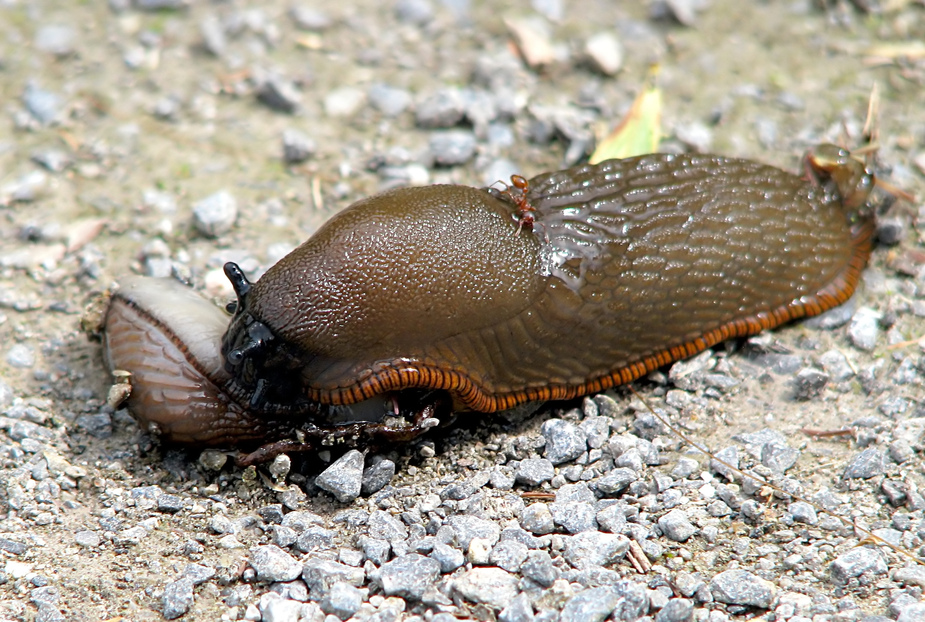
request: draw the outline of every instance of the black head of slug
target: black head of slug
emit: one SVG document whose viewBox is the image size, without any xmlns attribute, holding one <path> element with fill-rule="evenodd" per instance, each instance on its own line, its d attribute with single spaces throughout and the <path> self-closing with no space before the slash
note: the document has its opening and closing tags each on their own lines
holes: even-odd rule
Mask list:
<svg viewBox="0 0 925 622">
<path fill-rule="evenodd" d="M 279 369 L 278 361 L 272 360 L 284 356 L 285 347 L 281 350 L 277 338 L 269 327 L 250 312 L 248 303 L 253 285 L 237 264 L 228 261 L 223 268 L 235 291 L 238 301 L 228 304 L 227 309 L 234 314 L 231 322 L 223 337 L 221 350 L 225 369 L 232 377 L 230 393 L 256 411 L 279 409 L 280 404 L 291 399 L 286 388 L 294 384 L 286 381 L 285 374 L 275 372 L 270 378 L 264 371 L 269 367 Z"/>
</svg>

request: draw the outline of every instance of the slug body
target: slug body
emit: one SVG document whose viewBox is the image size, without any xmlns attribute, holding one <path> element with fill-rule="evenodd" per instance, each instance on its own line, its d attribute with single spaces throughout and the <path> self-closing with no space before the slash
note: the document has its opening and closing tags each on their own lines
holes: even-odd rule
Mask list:
<svg viewBox="0 0 925 622">
<path fill-rule="evenodd" d="M 707 155 L 650 155 L 583 166 L 539 176 L 516 186 L 523 195 L 453 185 L 395 190 L 360 201 L 332 218 L 311 238 L 251 284 L 233 263 L 225 267 L 238 295 L 236 312 L 222 340 L 227 394 L 256 416 L 298 415 L 314 404 L 351 404 L 416 389 L 448 394 L 456 410 L 497 411 L 530 401 L 570 398 L 624 383 L 732 337 L 747 335 L 834 307 L 851 297 L 872 247 L 873 219 L 865 208 L 873 177 L 843 151 L 826 144 L 806 157 L 807 178 L 751 161 Z"/>
</svg>

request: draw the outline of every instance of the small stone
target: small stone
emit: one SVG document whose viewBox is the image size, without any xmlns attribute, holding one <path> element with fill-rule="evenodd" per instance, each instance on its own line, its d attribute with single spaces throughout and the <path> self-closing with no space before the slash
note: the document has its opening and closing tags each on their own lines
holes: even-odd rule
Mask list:
<svg viewBox="0 0 925 622">
<path fill-rule="evenodd" d="M 608 506 L 599 511 L 596 516 L 596 520 L 600 528 L 611 533 L 622 533 L 627 523 L 625 512 L 624 510 L 625 504 L 617 503 Z"/>
<path fill-rule="evenodd" d="M 76 37 L 76 33 L 73 27 L 68 25 L 54 24 L 48 24 L 40 27 L 36 33 L 34 45 L 37 49 L 51 54 L 58 57 L 64 57 L 73 54 L 75 50 L 74 45 Z"/>
<path fill-rule="evenodd" d="M 438 562 L 440 566 L 440 572 L 444 574 L 452 572 L 463 565 L 466 561 L 466 558 L 462 551 L 443 543 L 438 542 L 433 548 L 429 556 Z"/>
<path fill-rule="evenodd" d="M 925 619 L 925 603 L 921 602 L 914 602 L 903 606 L 895 622 L 920 622 Z M 865 618 L 863 622 L 877 622 L 876 620 L 872 620 L 869 618 Z M 890 619 L 885 618 L 885 622 Z"/>
<path fill-rule="evenodd" d="M 621 467 L 612 469 L 603 477 L 591 483 L 592 488 L 597 491 L 600 495 L 607 497 L 613 497 L 617 496 L 621 493 L 632 483 L 636 481 L 639 477 L 636 471 L 630 468 Z"/>
<path fill-rule="evenodd" d="M 592 67 L 599 72 L 607 76 L 613 76 L 621 69 L 623 62 L 623 50 L 619 40 L 613 32 L 605 31 L 591 36 L 585 44 L 585 53 Z"/>
<path fill-rule="evenodd" d="M 690 521 L 686 513 L 679 509 L 673 509 L 658 519 L 658 526 L 667 537 L 672 540 L 678 542 L 684 542 L 696 533 L 697 529 Z"/>
<path fill-rule="evenodd" d="M 429 149 L 435 165 L 449 167 L 464 164 L 475 156 L 476 148 L 476 138 L 473 132 L 466 130 L 445 130 L 432 133 L 429 142 Z"/>
<path fill-rule="evenodd" d="M 619 596 L 613 586 L 605 586 L 585 590 L 571 597 L 563 607 L 559 618 L 560 622 L 601 622 L 610 616 L 619 601 Z"/>
<path fill-rule="evenodd" d="M 395 5 L 395 15 L 399 21 L 420 26 L 429 23 L 433 18 L 433 8 L 431 4 L 428 0 L 398 0 Z"/>
<path fill-rule="evenodd" d="M 199 464 L 208 470 L 215 471 L 220 471 L 227 462 L 228 458 L 227 454 L 221 451 L 212 449 L 207 449 L 202 451 L 198 460 Z"/>
<path fill-rule="evenodd" d="M 296 547 L 304 553 L 310 553 L 320 549 L 326 549 L 331 547 L 334 540 L 335 532 L 318 526 L 314 526 L 306 529 L 299 535 L 296 541 Z"/>
<path fill-rule="evenodd" d="M 175 619 L 187 613 L 192 605 L 194 600 L 194 585 L 192 580 L 184 577 L 165 586 L 162 600 L 164 617 L 169 620 Z"/>
<path fill-rule="evenodd" d="M 305 161 L 312 157 L 317 150 L 317 146 L 314 140 L 304 133 L 294 128 L 286 128 L 282 134 L 283 158 L 286 164 L 297 164 Z"/>
<path fill-rule="evenodd" d="M 547 504 L 543 503 L 535 503 L 525 508 L 520 517 L 520 524 L 526 530 L 536 535 L 543 535 L 551 533 L 555 530 L 555 524 L 550 510 Z"/>
<path fill-rule="evenodd" d="M 265 581 L 278 582 L 292 581 L 301 575 L 303 570 L 302 565 L 288 553 L 273 544 L 256 546 L 250 549 L 249 565 L 256 571 L 258 579 Z"/>
<path fill-rule="evenodd" d="M 518 580 L 516 576 L 500 568 L 485 567 L 471 569 L 452 581 L 452 589 L 471 602 L 483 604 L 496 610 L 500 610 L 506 607 L 518 594 Z"/>
<path fill-rule="evenodd" d="M 324 105 L 325 113 L 331 117 L 342 118 L 351 117 L 358 112 L 365 100 L 366 96 L 365 92 L 355 87 L 342 87 L 331 91 L 324 97 Z"/>
<path fill-rule="evenodd" d="M 367 94 L 368 99 L 371 105 L 382 113 L 385 117 L 396 117 L 406 110 L 410 105 L 412 100 L 411 95 L 408 91 L 388 85 L 380 83 L 376 83 L 369 87 Z"/>
<path fill-rule="evenodd" d="M 876 447 L 869 447 L 854 457 L 843 473 L 843 479 L 868 479 L 874 477 L 883 473 L 885 466 L 885 457 L 884 452 Z"/>
<path fill-rule="evenodd" d="M 655 622 L 689 622 L 693 616 L 694 606 L 691 600 L 683 598 L 672 598 L 667 603 L 656 615 Z"/>
<path fill-rule="evenodd" d="M 424 129 L 453 127 L 462 121 L 465 113 L 465 102 L 459 89 L 447 88 L 435 92 L 416 105 L 415 119 L 418 126 Z"/>
<path fill-rule="evenodd" d="M 807 367 L 800 370 L 794 379 L 795 393 L 795 398 L 799 400 L 809 400 L 817 397 L 828 383 L 829 379 L 828 375 L 821 371 L 811 367 Z"/>
<path fill-rule="evenodd" d="M 333 584 L 340 582 L 345 582 L 358 588 L 363 585 L 366 577 L 364 569 L 352 567 L 331 560 L 314 557 L 305 562 L 302 572 L 302 577 L 311 592 L 311 597 L 316 600 L 320 600 Z"/>
<path fill-rule="evenodd" d="M 322 611 L 335 616 L 341 620 L 346 620 L 355 614 L 359 609 L 363 601 L 363 594 L 361 590 L 345 582 L 337 582 L 332 585 L 319 604 Z"/>
<path fill-rule="evenodd" d="M 84 547 L 91 548 L 99 546 L 101 540 L 100 536 L 97 532 L 89 530 L 82 530 L 74 533 L 74 539 L 77 544 Z"/>
<path fill-rule="evenodd" d="M 837 350 L 830 350 L 819 356 L 819 361 L 828 376 L 835 382 L 842 382 L 854 376 L 854 371 L 843 353 Z"/>
<path fill-rule="evenodd" d="M 872 351 L 875 349 L 880 332 L 880 321 L 882 318 L 882 314 L 868 307 L 862 307 L 857 310 L 852 318 L 848 328 L 848 336 L 853 345 L 859 349 L 866 351 Z"/>
<path fill-rule="evenodd" d="M 555 465 L 575 459 L 582 455 L 587 449 L 586 435 L 580 428 L 569 422 L 562 419 L 550 419 L 542 424 L 541 432 L 546 440 L 545 453 L 546 458 Z"/>
<path fill-rule="evenodd" d="M 404 540 L 408 538 L 408 529 L 401 521 L 392 515 L 382 510 L 377 510 L 370 514 L 367 524 L 367 530 L 369 537 L 388 541 L 389 542 Z"/>
<path fill-rule="evenodd" d="M 584 502 L 556 502 L 549 505 L 549 509 L 553 517 L 555 524 L 559 525 L 572 534 L 594 530 L 597 528 L 595 507 L 590 503 Z"/>
<path fill-rule="evenodd" d="M 500 540 L 500 528 L 498 524 L 492 521 L 474 516 L 466 515 L 454 515 L 448 519 L 447 524 L 455 530 L 457 542 L 462 549 L 467 550 L 473 538 L 480 538 L 487 541 L 491 547 Z"/>
<path fill-rule="evenodd" d="M 838 556 L 831 564 L 829 570 L 834 582 L 841 585 L 846 584 L 848 580 L 866 573 L 876 577 L 888 573 L 888 567 L 881 552 L 877 549 L 865 546 L 854 548 Z"/>
<path fill-rule="evenodd" d="M 111 415 L 105 412 L 95 414 L 81 415 L 76 418 L 75 422 L 77 427 L 84 432 L 96 438 L 103 439 L 108 438 L 112 436 L 112 422 Z"/>
<path fill-rule="evenodd" d="M 734 481 L 736 477 L 736 471 L 732 467 L 737 469 L 739 464 L 738 451 L 735 446 L 729 446 L 718 451 L 714 454 L 717 459 L 711 459 L 710 464 L 710 469 L 715 472 L 721 475 L 730 481 Z"/>
<path fill-rule="evenodd" d="M 230 231 L 234 224 L 237 217 L 237 203 L 234 197 L 230 192 L 222 190 L 203 199 L 193 205 L 193 225 L 201 235 L 212 238 L 220 236 Z"/>
<path fill-rule="evenodd" d="M 598 566 L 604 566 L 614 563 L 623 557 L 629 547 L 629 540 L 625 536 L 594 531 L 588 531 L 575 535 L 565 537 L 565 548 L 563 556 L 574 568 L 581 569 L 589 565 Z"/>
<path fill-rule="evenodd" d="M 183 500 L 180 496 L 168 494 L 161 494 L 156 498 L 157 507 L 157 511 L 169 514 L 173 514 L 180 511 L 184 505 Z"/>
<path fill-rule="evenodd" d="M 552 462 L 545 458 L 528 458 L 520 461 L 515 472 L 515 482 L 530 486 L 537 486 L 552 479 L 555 475 L 555 468 Z"/>
<path fill-rule="evenodd" d="M 6 357 L 6 362 L 11 366 L 15 368 L 26 369 L 33 367 L 36 361 L 34 349 L 25 344 L 17 343 L 12 346 L 8 351 Z"/>
<path fill-rule="evenodd" d="M 271 73 L 267 73 L 259 76 L 255 90 L 258 100 L 270 108 L 277 111 L 291 114 L 297 112 L 301 107 L 301 95 L 294 84 L 281 76 Z"/>
<path fill-rule="evenodd" d="M 307 31 L 320 32 L 329 28 L 332 24 L 332 19 L 325 13 L 322 10 L 302 5 L 295 5 L 290 8 L 289 15 L 298 29 Z"/>
<path fill-rule="evenodd" d="M 531 580 L 543 587 L 550 587 L 559 577 L 559 572 L 552 560 L 548 552 L 541 550 L 528 551 L 526 560 L 521 566 L 520 573 L 526 578 Z"/>
<path fill-rule="evenodd" d="M 316 478 L 315 483 L 321 489 L 332 494 L 340 503 L 350 503 L 360 495 L 363 475 L 364 454 L 357 450 L 350 450 L 333 463 Z"/>
<path fill-rule="evenodd" d="M 440 572 L 440 564 L 435 560 L 415 553 L 411 553 L 395 559 L 383 565 L 376 575 L 384 593 L 388 596 L 397 596 L 408 599 L 419 600 L 423 597 L 425 590 L 431 586 Z"/>
<path fill-rule="evenodd" d="M 749 572 L 742 570 L 727 570 L 715 576 L 710 583 L 710 589 L 714 599 L 720 602 L 737 605 L 750 606 L 766 609 L 770 608 L 776 592 L 776 587 L 771 583 Z"/>
<path fill-rule="evenodd" d="M 530 600 L 526 593 L 520 592 L 498 615 L 498 622 L 533 622 L 535 618 Z"/>
<path fill-rule="evenodd" d="M 788 510 L 794 521 L 811 525 L 815 525 L 818 521 L 818 517 L 815 509 L 811 504 L 800 501 L 791 503 Z"/>
<path fill-rule="evenodd" d="M 366 496 L 376 493 L 385 488 L 395 475 L 395 463 L 387 458 L 383 458 L 380 460 L 375 460 L 367 467 L 363 471 L 363 477 L 361 481 L 360 493 Z"/>
<path fill-rule="evenodd" d="M 22 97 L 23 103 L 28 111 L 37 121 L 43 125 L 49 125 L 57 121 L 61 113 L 62 101 L 60 96 L 55 93 L 45 90 L 30 82 L 26 87 Z"/>
<path fill-rule="evenodd" d="M 503 540 L 496 545 L 491 551 L 489 562 L 493 565 L 497 566 L 509 572 L 518 573 L 522 565 L 526 560 L 529 551 L 528 547 L 524 544 L 515 540 Z"/>
<path fill-rule="evenodd" d="M 378 566 L 380 566 L 388 561 L 391 546 L 387 541 L 366 536 L 361 536 L 358 540 L 358 544 L 363 551 L 364 556 Z M 459 556 L 463 557 L 461 551 Z"/>
</svg>

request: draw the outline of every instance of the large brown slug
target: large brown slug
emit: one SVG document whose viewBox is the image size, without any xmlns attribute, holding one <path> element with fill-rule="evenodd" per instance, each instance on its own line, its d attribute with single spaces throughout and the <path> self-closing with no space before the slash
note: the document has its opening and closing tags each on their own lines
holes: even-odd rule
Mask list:
<svg viewBox="0 0 925 622">
<path fill-rule="evenodd" d="M 330 219 L 316 234 L 251 284 L 235 263 L 225 267 L 239 297 L 233 317 L 221 341 L 222 365 L 215 351 L 196 361 L 197 370 L 219 389 L 223 414 L 211 423 L 198 406 L 190 419 L 157 423 L 175 441 L 209 443 L 253 439 L 254 435 L 224 423 L 225 419 L 284 422 L 270 427 L 328 431 L 342 428 L 338 406 L 378 400 L 351 424 L 356 433 L 408 438 L 431 426 L 441 399 L 456 410 L 497 411 L 530 401 L 572 398 L 624 383 L 732 337 L 749 335 L 836 306 L 851 297 L 872 248 L 873 217 L 866 204 L 874 178 L 846 152 L 826 144 L 806 156 L 804 177 L 751 161 L 708 155 L 647 155 L 541 175 L 503 190 L 440 186 L 394 190 L 360 201 Z M 381 423 L 384 417 L 416 412 L 414 422 L 402 428 Z M 180 352 L 192 353 L 188 338 L 161 322 Z M 108 326 L 110 353 L 123 338 L 118 324 Z M 202 338 L 218 345 L 217 319 Z M 131 405 L 136 415 L 150 407 L 150 400 Z M 169 434 L 172 425 L 183 427 L 184 434 Z"/>
</svg>

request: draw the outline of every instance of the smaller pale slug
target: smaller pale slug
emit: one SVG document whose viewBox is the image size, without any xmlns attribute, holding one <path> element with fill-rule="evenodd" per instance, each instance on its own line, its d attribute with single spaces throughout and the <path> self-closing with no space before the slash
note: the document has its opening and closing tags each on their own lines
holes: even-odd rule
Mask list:
<svg viewBox="0 0 925 622">
<path fill-rule="evenodd" d="M 133 278 L 114 294 L 105 329 L 109 365 L 134 373 L 130 408 L 138 419 L 172 441 L 197 444 L 256 443 L 297 433 L 307 444 L 336 438 L 357 443 L 414 437 L 453 410 L 496 411 L 532 401 L 571 398 L 621 384 L 728 338 L 747 335 L 839 305 L 853 293 L 872 246 L 873 216 L 867 204 L 874 177 L 845 151 L 826 144 L 807 154 L 804 177 L 751 161 L 718 156 L 657 154 L 578 167 L 525 180 L 518 175 L 506 191 L 445 185 L 395 190 L 364 199 L 334 216 L 312 237 L 252 284 L 234 263 L 225 267 L 239 297 L 233 319 L 178 285 Z"/>
</svg>

